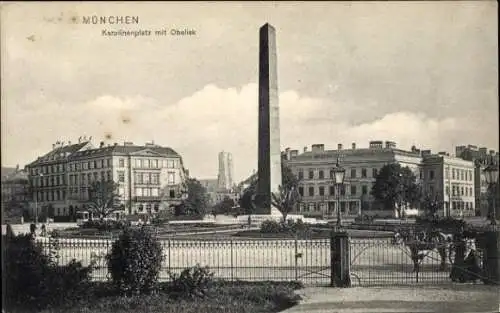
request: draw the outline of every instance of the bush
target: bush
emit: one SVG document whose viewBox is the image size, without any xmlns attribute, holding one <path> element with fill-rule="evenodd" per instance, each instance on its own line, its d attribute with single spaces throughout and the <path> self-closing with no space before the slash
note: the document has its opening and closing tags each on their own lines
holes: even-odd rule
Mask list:
<svg viewBox="0 0 500 313">
<path fill-rule="evenodd" d="M 5 277 L 5 282 L 8 287 L 5 291 L 5 300 L 7 308 L 17 307 L 33 309 L 41 309 L 51 305 L 58 305 L 75 300 L 82 295 L 90 279 L 91 267 L 83 267 L 80 262 L 73 261 L 65 266 L 58 266 L 50 257 L 45 254 L 41 243 L 36 243 L 31 235 L 12 236 L 4 236 L 4 245 L 3 250 L 5 258 L 3 264 L 4 273 L 9 273 Z"/>
<path fill-rule="evenodd" d="M 80 227 L 86 229 L 96 229 L 100 231 L 122 230 L 130 226 L 132 224 L 128 221 L 120 220 L 121 221 L 109 220 L 89 220 L 82 224 Z"/>
<path fill-rule="evenodd" d="M 272 220 L 266 220 L 261 223 L 260 231 L 263 233 L 280 233 L 282 230 L 282 228 L 279 222 Z"/>
<path fill-rule="evenodd" d="M 208 267 L 202 267 L 196 264 L 196 266 L 184 269 L 179 275 L 170 273 L 170 276 L 172 280 L 172 290 L 180 295 L 190 297 L 203 297 L 214 283 L 213 277 L 213 273 L 209 271 Z"/>
<path fill-rule="evenodd" d="M 162 254 L 162 248 L 158 240 L 152 236 L 151 232 L 143 227 L 138 229 L 127 228 L 113 244 L 111 254 L 107 255 L 108 265 L 108 269 L 111 275 L 113 283 L 122 293 L 129 294 L 137 294 L 152 291 L 157 283 L 163 257 Z"/>
</svg>

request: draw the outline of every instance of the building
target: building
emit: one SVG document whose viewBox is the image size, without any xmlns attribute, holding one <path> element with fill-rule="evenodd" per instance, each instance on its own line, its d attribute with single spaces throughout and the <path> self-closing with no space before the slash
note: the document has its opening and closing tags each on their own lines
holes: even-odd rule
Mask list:
<svg viewBox="0 0 500 313">
<path fill-rule="evenodd" d="M 233 165 L 232 154 L 228 152 L 219 152 L 218 159 L 219 163 L 218 172 L 218 190 L 228 190 L 233 188 L 233 176 L 234 170 Z"/>
<path fill-rule="evenodd" d="M 2 211 L 8 210 L 9 212 L 15 211 L 15 215 L 22 216 L 28 208 L 27 206 L 30 200 L 29 185 L 29 180 L 26 171 L 20 169 L 19 165 L 14 168 L 6 168 L 2 167 L 1 187 L 2 199 Z"/>
<path fill-rule="evenodd" d="M 209 206 L 212 206 L 216 204 L 218 199 L 217 194 L 218 186 L 219 182 L 218 179 L 200 179 L 199 181 L 200 183 L 205 189 L 209 198 Z"/>
<path fill-rule="evenodd" d="M 465 145 L 455 147 L 456 156 L 465 160 L 474 162 L 475 166 L 474 172 L 475 188 L 474 192 L 476 196 L 475 201 L 475 206 L 479 215 L 486 217 L 489 211 L 488 192 L 488 187 L 485 176 L 484 169 L 492 162 L 497 165 L 500 164 L 499 159 L 500 155 L 498 151 L 492 150 L 485 147 L 478 148 L 476 145 Z"/>
<path fill-rule="evenodd" d="M 54 146 L 52 151 L 28 165 L 30 179 L 33 183 L 35 195 L 39 206 L 48 208 L 55 220 L 74 220 L 77 211 L 86 209 L 89 199 L 89 187 L 92 182 L 99 180 L 114 180 L 118 185 L 118 192 L 122 206 L 127 214 L 153 213 L 170 208 L 174 205 L 180 203 L 182 195 L 185 189 L 186 172 L 183 165 L 181 156 L 170 148 L 149 143 L 139 146 L 127 141 L 122 145 L 106 145 L 102 141 L 98 147 L 94 147 L 88 140 L 77 144 Z"/>
<path fill-rule="evenodd" d="M 397 210 L 393 209 L 387 210 L 371 196 L 371 189 L 381 168 L 386 164 L 397 163 L 404 167 L 409 167 L 417 178 L 417 183 L 421 184 L 428 190 L 436 194 L 445 189 L 445 180 L 441 178 L 446 168 L 453 170 L 469 171 L 473 169 L 472 163 L 442 155 L 437 156 L 432 154 L 430 150 L 420 150 L 413 146 L 410 151 L 398 149 L 393 141 L 371 141 L 368 148 L 358 148 L 354 142 L 347 150 L 339 143 L 336 150 L 325 150 L 323 144 L 314 144 L 309 152 L 306 146 L 301 154 L 296 150 L 287 149 L 283 154 L 287 164 L 300 181 L 299 190 L 302 200 L 296 213 L 308 216 L 315 216 L 328 217 L 336 215 L 336 211 L 340 206 L 341 214 L 345 216 L 356 216 L 362 214 L 385 216 L 397 216 Z M 338 158 L 341 158 L 341 166 L 346 170 L 344 186 L 339 195 L 335 185 L 333 169 Z M 473 194 L 469 196 L 469 188 L 465 197 L 465 185 L 473 185 L 473 181 L 462 182 L 454 178 L 452 186 L 459 188 L 457 192 L 461 193 L 462 184 L 464 189 L 463 202 L 468 204 L 463 204 L 463 208 L 469 208 Z M 452 202 L 450 214 L 459 214 L 459 210 L 462 206 L 457 203 L 458 199 L 447 199 L 448 203 Z M 415 208 L 405 208 L 406 214 L 418 214 Z M 474 210 L 474 203 L 471 208 Z"/>
<path fill-rule="evenodd" d="M 423 155 L 422 166 L 422 174 L 423 184 L 426 193 L 443 204 L 443 212 L 437 212 L 443 216 L 473 216 L 476 214 L 475 191 L 475 178 L 474 173 L 475 167 L 473 162 L 454 157 L 442 152 L 436 155 Z"/>
</svg>

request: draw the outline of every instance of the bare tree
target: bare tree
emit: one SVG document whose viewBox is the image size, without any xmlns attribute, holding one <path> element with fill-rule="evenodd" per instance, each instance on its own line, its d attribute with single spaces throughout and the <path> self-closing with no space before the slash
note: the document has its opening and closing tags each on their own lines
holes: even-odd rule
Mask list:
<svg viewBox="0 0 500 313">
<path fill-rule="evenodd" d="M 280 185 L 277 193 L 272 193 L 272 197 L 271 202 L 282 214 L 283 218 L 283 222 L 286 222 L 286 218 L 289 213 L 294 209 L 296 205 L 300 200 L 300 195 L 296 187 L 292 185 L 289 189 Z"/>
</svg>

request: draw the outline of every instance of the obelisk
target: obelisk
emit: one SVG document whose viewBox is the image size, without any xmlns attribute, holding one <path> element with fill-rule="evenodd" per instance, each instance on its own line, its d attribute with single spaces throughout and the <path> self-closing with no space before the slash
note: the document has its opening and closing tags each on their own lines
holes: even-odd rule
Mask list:
<svg viewBox="0 0 500 313">
<path fill-rule="evenodd" d="M 259 45 L 259 94 L 258 157 L 258 177 L 256 198 L 257 206 L 257 210 L 256 214 L 267 214 L 278 213 L 276 209 L 272 209 L 271 200 L 271 193 L 277 192 L 282 180 L 281 173 L 280 127 L 277 71 L 276 35 L 274 27 L 267 23 L 260 28 Z"/>
</svg>

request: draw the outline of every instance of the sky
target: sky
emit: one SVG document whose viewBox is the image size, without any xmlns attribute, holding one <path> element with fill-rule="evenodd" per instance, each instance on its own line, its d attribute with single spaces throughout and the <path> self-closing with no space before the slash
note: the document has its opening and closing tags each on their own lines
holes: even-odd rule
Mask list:
<svg viewBox="0 0 500 313">
<path fill-rule="evenodd" d="M 496 1 L 476 1 L 430 2 L 293 2 L 267 3 L 221 2 L 155 3 L 149 2 L 1 3 L 1 166 L 24 165 L 50 151 L 55 141 L 76 142 L 80 136 L 92 137 L 95 144 L 130 141 L 139 144 L 151 142 L 172 148 L 182 155 L 185 166 L 192 176 L 202 179 L 217 177 L 218 152 L 227 151 L 233 154 L 236 181 L 246 178 L 257 168 L 258 62 L 259 27 L 268 22 L 276 28 L 277 42 L 281 148 L 302 149 L 313 144 L 325 144 L 325 149 L 336 149 L 338 142 L 349 148 L 353 141 L 361 148 L 367 147 L 370 140 L 394 140 L 402 150 L 414 145 L 421 148 L 453 153 L 455 145 L 472 144 L 498 150 L 498 25 Z M 125 25 L 83 24 L 83 16 L 138 16 L 140 23 Z M 152 36 L 112 37 L 103 35 L 102 30 L 153 30 Z M 188 36 L 154 36 L 154 30 L 194 30 L 197 34 Z"/>
</svg>

